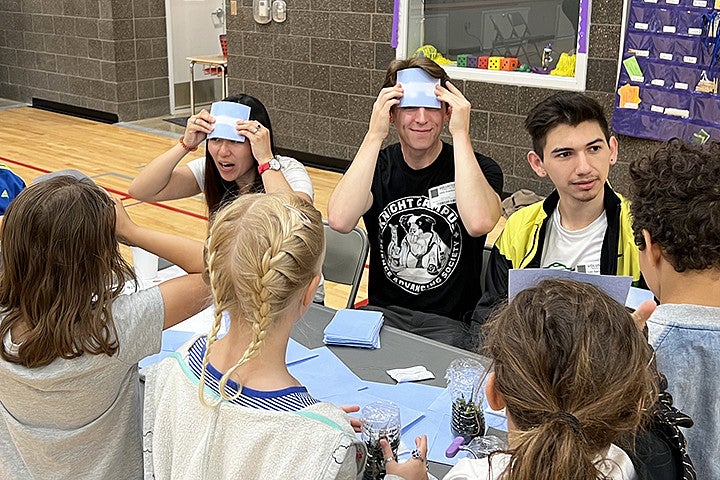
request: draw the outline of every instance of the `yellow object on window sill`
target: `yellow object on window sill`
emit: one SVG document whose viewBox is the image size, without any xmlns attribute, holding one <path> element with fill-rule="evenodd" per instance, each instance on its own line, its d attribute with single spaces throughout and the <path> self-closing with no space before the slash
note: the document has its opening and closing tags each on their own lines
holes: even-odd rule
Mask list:
<svg viewBox="0 0 720 480">
<path fill-rule="evenodd" d="M 439 65 L 451 65 L 456 63 L 452 61 L 445 58 L 434 46 L 430 45 L 424 45 L 416 50 L 415 55 L 418 56 L 423 56 L 430 59 L 434 61 Z"/>
<path fill-rule="evenodd" d="M 558 76 L 573 77 L 575 76 L 576 58 L 575 54 L 570 55 L 564 52 L 560 56 L 556 68 L 551 71 L 550 75 Z"/>
</svg>

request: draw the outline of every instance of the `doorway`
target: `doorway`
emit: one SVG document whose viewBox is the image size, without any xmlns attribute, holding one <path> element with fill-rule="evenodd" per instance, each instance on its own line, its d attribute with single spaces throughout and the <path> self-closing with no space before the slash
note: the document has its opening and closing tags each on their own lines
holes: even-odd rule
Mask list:
<svg viewBox="0 0 720 480">
<path fill-rule="evenodd" d="M 219 36 L 226 33 L 226 16 L 224 0 L 165 0 L 168 50 L 168 61 L 170 108 L 173 115 L 180 110 L 189 109 L 189 84 L 190 78 L 188 56 L 222 54 Z M 195 65 L 195 105 L 211 102 L 220 98 L 222 89 L 220 77 L 211 73 L 204 74 L 202 65 Z"/>
</svg>

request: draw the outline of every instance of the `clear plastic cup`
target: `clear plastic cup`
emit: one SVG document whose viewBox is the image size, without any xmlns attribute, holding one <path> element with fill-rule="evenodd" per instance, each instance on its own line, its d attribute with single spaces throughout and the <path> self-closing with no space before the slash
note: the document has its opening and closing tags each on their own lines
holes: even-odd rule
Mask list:
<svg viewBox="0 0 720 480">
<path fill-rule="evenodd" d="M 396 459 L 401 435 L 401 423 L 399 406 L 389 401 L 379 401 L 366 405 L 361 411 L 361 436 L 367 447 L 368 457 L 363 480 L 371 480 L 382 479 L 385 474 L 385 465 L 383 453 L 379 443 L 381 438 L 385 438 L 389 443 Z"/>
<path fill-rule="evenodd" d="M 133 246 L 131 249 L 133 260 L 134 271 L 139 280 L 146 281 L 151 281 L 157 278 L 158 272 L 158 256 L 141 248 Z"/>
<path fill-rule="evenodd" d="M 482 383 L 485 376 L 485 368 L 477 361 L 470 359 L 455 359 L 450 365 L 446 373 L 446 378 L 451 396 L 452 405 L 451 420 L 451 432 L 455 437 L 462 436 L 465 444 L 477 437 L 484 435 L 485 431 L 485 421 L 483 412 L 484 394 Z"/>
</svg>

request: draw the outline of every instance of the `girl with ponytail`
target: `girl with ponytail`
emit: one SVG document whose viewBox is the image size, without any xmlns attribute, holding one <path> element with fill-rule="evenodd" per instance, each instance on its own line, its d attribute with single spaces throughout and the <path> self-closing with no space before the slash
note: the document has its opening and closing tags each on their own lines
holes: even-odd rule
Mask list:
<svg viewBox="0 0 720 480">
<path fill-rule="evenodd" d="M 446 475 L 445 480 L 474 479 L 533 480 L 601 479 L 628 480 L 639 478 L 625 449 L 632 453 L 636 433 L 647 420 L 657 395 L 656 383 L 651 367 L 652 351 L 625 308 L 592 285 L 572 281 L 551 279 L 519 293 L 510 304 L 496 314 L 489 325 L 485 353 L 493 359 L 494 371 L 489 375 L 486 390 L 489 405 L 495 409 L 506 408 L 509 430 L 507 451 L 494 453 L 488 458 L 477 460 L 463 459 Z M 388 463 L 387 472 L 397 475 L 385 478 L 426 479 L 425 475 L 411 459 L 404 464 Z"/>
</svg>

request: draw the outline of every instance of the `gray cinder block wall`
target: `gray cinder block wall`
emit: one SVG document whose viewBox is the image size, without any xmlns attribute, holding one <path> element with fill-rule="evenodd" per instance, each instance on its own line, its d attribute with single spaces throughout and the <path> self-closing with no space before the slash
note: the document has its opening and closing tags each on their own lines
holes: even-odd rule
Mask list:
<svg viewBox="0 0 720 480">
<path fill-rule="evenodd" d="M 164 0 L 0 0 L 0 96 L 29 103 L 33 97 L 116 114 L 124 121 L 163 115 L 169 112 L 167 47 Z"/>
</svg>

